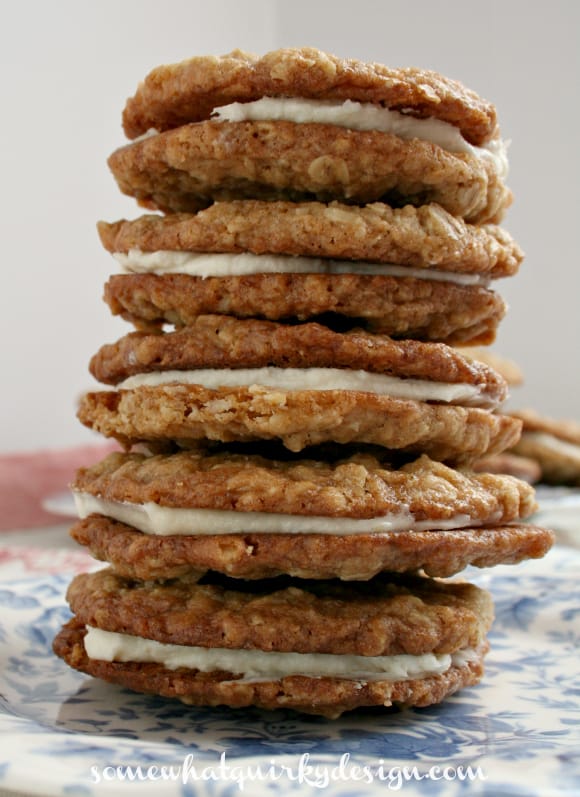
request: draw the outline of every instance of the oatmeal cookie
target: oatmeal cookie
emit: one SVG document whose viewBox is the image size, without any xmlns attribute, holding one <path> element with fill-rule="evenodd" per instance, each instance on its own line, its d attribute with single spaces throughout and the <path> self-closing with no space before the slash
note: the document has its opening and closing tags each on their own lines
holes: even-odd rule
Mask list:
<svg viewBox="0 0 580 797">
<path fill-rule="evenodd" d="M 186 447 L 194 441 L 211 440 L 224 442 L 260 440 L 278 440 L 292 452 L 325 442 L 348 443 L 368 443 L 412 453 L 425 453 L 433 458 L 452 463 L 466 463 L 487 454 L 498 453 L 512 446 L 520 435 L 521 423 L 515 419 L 477 408 L 432 404 L 351 390 L 279 390 L 257 386 L 210 389 L 195 385 L 168 384 L 154 387 L 144 386 L 124 390 L 89 392 L 81 398 L 77 415 L 82 423 L 107 437 L 114 437 L 123 444 L 171 439 Z"/>
<path fill-rule="evenodd" d="M 536 460 L 509 452 L 502 453 L 483 458 L 473 464 L 473 469 L 477 472 L 482 472 L 512 475 L 529 483 L 534 484 L 541 480 L 542 472 L 539 464 Z"/>
<path fill-rule="evenodd" d="M 149 73 L 132 98 L 128 99 L 123 114 L 123 125 L 128 138 L 140 136 L 152 128 L 163 130 L 209 118 L 214 108 L 236 102 L 248 102 L 264 97 L 296 97 L 320 100 L 348 100 L 370 103 L 411 114 L 420 118 L 433 117 L 458 127 L 468 142 L 480 145 L 497 135 L 497 115 L 493 105 L 459 83 L 432 71 L 413 68 L 392 68 L 376 63 L 366 63 L 352 59 L 341 59 L 313 48 L 287 48 L 270 52 L 262 57 L 236 50 L 220 57 L 208 56 L 192 58 L 177 64 L 159 66 Z"/>
<path fill-rule="evenodd" d="M 165 537 L 143 533 L 130 526 L 103 516 L 92 515 L 72 526 L 71 536 L 79 544 L 85 546 L 96 559 L 110 563 L 118 574 L 128 578 L 150 581 L 185 577 L 193 582 L 210 570 L 243 579 L 264 579 L 286 574 L 307 579 L 368 580 L 383 571 L 396 573 L 422 570 L 431 577 L 450 577 L 468 566 L 489 567 L 499 564 L 515 564 L 529 558 L 542 558 L 553 543 L 553 532 L 531 525 L 521 524 L 439 531 L 404 531 L 373 534 L 271 534 L 265 533 L 202 535 L 176 535 Z"/>
<path fill-rule="evenodd" d="M 510 414 L 523 422 L 523 431 L 528 432 L 543 432 L 573 445 L 580 445 L 580 422 L 571 419 L 567 420 L 557 419 L 545 416 L 532 409 L 513 410 Z"/>
<path fill-rule="evenodd" d="M 463 358 L 456 350 L 443 344 L 418 342 L 413 340 L 396 341 L 390 338 L 361 331 L 338 333 L 317 323 L 290 325 L 252 319 L 242 320 L 226 316 L 208 315 L 197 317 L 191 324 L 176 331 L 160 334 L 130 333 L 115 343 L 104 345 L 91 360 L 90 371 L 97 380 L 113 386 L 134 375 L 156 372 L 194 371 L 198 369 L 319 368 L 367 372 L 401 379 L 470 386 L 475 391 L 472 398 L 450 399 L 450 402 L 490 408 L 497 408 L 507 398 L 507 385 L 500 375 L 483 364 Z"/>
<path fill-rule="evenodd" d="M 493 343 L 497 327 L 506 312 L 505 303 L 496 292 L 477 286 L 464 286 L 424 279 L 346 274 L 260 274 L 240 276 L 202 278 L 185 275 L 126 274 L 112 276 L 105 286 L 105 299 L 114 315 L 120 315 L 141 329 L 154 330 L 167 323 L 179 326 L 192 324 L 199 315 L 216 313 L 245 318 L 250 317 L 274 320 L 308 320 L 323 317 L 329 324 L 334 319 L 346 321 L 375 333 L 447 343 Z"/>
<path fill-rule="evenodd" d="M 524 409 L 509 414 L 523 422 L 523 431 L 520 439 L 511 450 L 515 454 L 535 460 L 541 468 L 541 481 L 550 484 L 576 486 L 580 486 L 580 424 L 573 420 L 560 420 L 544 416 L 531 409 Z"/>
<path fill-rule="evenodd" d="M 149 456 L 144 454 L 115 452 L 91 467 L 79 470 L 73 484 L 74 491 L 89 493 L 106 501 L 136 504 L 153 503 L 170 508 L 214 509 L 241 512 L 285 514 L 304 517 L 315 516 L 358 519 L 405 513 L 405 525 L 410 528 L 428 520 L 435 528 L 461 516 L 466 524 L 510 523 L 528 515 L 535 509 L 533 488 L 509 476 L 470 473 L 453 469 L 423 456 L 397 469 L 369 454 L 358 454 L 336 462 L 291 458 L 287 461 L 270 459 L 256 455 L 183 451 L 175 454 Z"/>
<path fill-rule="evenodd" d="M 421 655 L 428 653 L 450 653 L 466 648 L 476 648 L 483 640 L 493 617 L 491 598 L 486 591 L 467 583 L 444 583 L 423 577 L 381 576 L 361 584 L 293 579 L 245 583 L 213 576 L 208 583 L 175 580 L 162 584 L 136 582 L 123 578 L 108 568 L 93 573 L 76 576 L 68 588 L 67 599 L 73 612 L 82 623 L 103 630 L 147 638 L 161 643 L 215 648 L 362 656 Z"/>
<path fill-rule="evenodd" d="M 472 223 L 500 222 L 512 197 L 494 160 L 469 153 L 452 153 L 434 144 L 416 139 L 405 140 L 389 133 L 348 129 L 326 124 L 297 123 L 285 121 L 227 122 L 206 121 L 187 125 L 156 135 L 146 137 L 116 150 L 107 161 L 121 192 L 136 198 L 142 206 L 167 212 L 194 212 L 219 200 L 253 199 L 328 202 L 334 200 L 360 205 L 378 201 L 396 205 L 437 203 L 450 213 Z"/>
<path fill-rule="evenodd" d="M 503 377 L 509 386 L 513 387 L 517 387 L 522 385 L 524 381 L 524 375 L 522 370 L 516 362 L 494 351 L 491 351 L 481 347 L 465 346 L 460 346 L 458 349 L 459 353 L 477 362 L 485 364 L 493 369 Z"/>
<path fill-rule="evenodd" d="M 285 255 L 401 265 L 487 275 L 493 278 L 514 275 L 523 259 L 522 251 L 506 231 L 495 225 L 473 226 L 453 216 L 436 204 L 396 208 L 380 203 L 357 207 L 337 202 L 329 203 L 241 200 L 218 202 L 195 214 L 180 213 L 163 216 L 148 214 L 131 221 L 99 222 L 98 229 L 103 246 L 111 253 L 126 253 L 131 250 L 237 254 L 241 253 Z"/>
</svg>

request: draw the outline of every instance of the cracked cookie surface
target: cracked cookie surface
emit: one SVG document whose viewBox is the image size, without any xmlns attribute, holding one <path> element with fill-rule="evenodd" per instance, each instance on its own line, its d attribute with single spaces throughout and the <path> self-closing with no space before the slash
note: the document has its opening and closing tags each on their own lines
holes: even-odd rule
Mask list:
<svg viewBox="0 0 580 797">
<path fill-rule="evenodd" d="M 143 503 L 152 502 L 169 507 L 214 509 L 247 512 L 280 513 L 301 516 L 372 518 L 405 510 L 417 521 L 432 520 L 443 523 L 459 515 L 480 526 L 490 522 L 507 523 L 529 515 L 535 509 L 534 492 L 528 484 L 508 476 L 462 472 L 433 461 L 424 456 L 397 469 L 369 454 L 356 454 L 346 459 L 331 462 L 309 459 L 274 460 L 253 454 L 213 453 L 183 451 L 175 454 L 149 456 L 144 454 L 115 452 L 92 467 L 79 470 L 73 484 L 74 490 L 98 496 L 108 501 Z"/>
<path fill-rule="evenodd" d="M 108 568 L 94 573 L 75 576 L 67 591 L 67 599 L 73 612 L 83 624 L 109 631 L 139 636 L 168 644 L 282 652 L 342 654 L 380 656 L 404 654 L 451 653 L 466 647 L 477 647 L 483 640 L 493 615 L 492 600 L 486 591 L 468 583 L 444 583 L 421 577 L 387 576 L 361 583 L 294 580 L 244 583 L 215 576 L 207 583 L 192 584 L 187 580 L 176 580 L 161 584 L 136 582 L 121 577 Z"/>
<path fill-rule="evenodd" d="M 366 443 L 415 454 L 424 453 L 435 459 L 451 463 L 467 463 L 487 454 L 498 453 L 514 445 L 520 434 L 521 422 L 513 418 L 478 408 L 432 404 L 351 390 L 277 390 L 258 386 L 210 389 L 196 385 L 168 384 L 160 386 L 86 393 L 80 400 L 78 416 L 82 423 L 107 437 L 113 437 L 126 446 L 140 442 L 174 440 L 185 448 L 198 441 L 209 440 L 221 442 L 271 440 L 279 441 L 291 451 L 299 451 L 307 447 L 324 443 Z"/>
</svg>

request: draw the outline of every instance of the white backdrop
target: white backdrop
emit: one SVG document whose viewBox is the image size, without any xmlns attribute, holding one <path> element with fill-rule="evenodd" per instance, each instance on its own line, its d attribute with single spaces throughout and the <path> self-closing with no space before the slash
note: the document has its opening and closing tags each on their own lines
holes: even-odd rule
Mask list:
<svg viewBox="0 0 580 797">
<path fill-rule="evenodd" d="M 528 255 L 519 276 L 496 284 L 511 306 L 494 349 L 518 361 L 526 373 L 526 385 L 514 394 L 513 405 L 531 404 L 551 415 L 580 417 L 579 321 L 580 277 L 576 241 L 579 213 L 580 157 L 578 151 L 580 2 L 563 0 L 542 4 L 521 0 L 489 0 L 483 6 L 470 0 L 417 0 L 413 3 L 366 0 L 348 3 L 331 0 L 252 0 L 244 2 L 233 0 L 125 0 L 21 2 L 0 10 L 0 60 L 2 68 L 1 203 L 2 264 L 1 277 L 2 402 L 0 450 L 19 450 L 71 444 L 96 439 L 74 418 L 76 397 L 91 384 L 87 362 L 100 345 L 129 331 L 128 325 L 110 317 L 101 297 L 102 286 L 114 263 L 100 247 L 95 230 L 96 220 L 138 216 L 138 206 L 118 192 L 105 164 L 108 154 L 123 142 L 119 117 L 125 100 L 152 66 L 197 54 L 224 53 L 236 47 L 261 52 L 280 46 L 313 45 L 343 56 L 437 69 L 466 83 L 497 105 L 504 136 L 512 140 L 510 185 L 516 196 L 505 223 Z"/>
</svg>

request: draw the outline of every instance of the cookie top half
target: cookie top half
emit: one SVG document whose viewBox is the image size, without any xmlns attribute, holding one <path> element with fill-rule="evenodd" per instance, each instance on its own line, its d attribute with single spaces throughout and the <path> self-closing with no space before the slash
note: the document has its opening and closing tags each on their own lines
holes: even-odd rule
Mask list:
<svg viewBox="0 0 580 797">
<path fill-rule="evenodd" d="M 497 117 L 495 107 L 458 82 L 432 71 L 415 68 L 392 68 L 376 63 L 366 63 L 353 59 L 341 59 L 312 47 L 274 50 L 261 57 L 236 50 L 228 55 L 195 57 L 176 64 L 160 66 L 152 70 L 126 104 L 123 115 L 123 126 L 128 137 L 132 139 L 152 128 L 163 131 L 188 123 L 208 119 L 216 107 L 238 102 L 247 103 L 266 97 L 301 98 L 316 100 L 347 100 L 378 105 L 418 118 L 434 118 L 458 127 L 467 141 L 475 145 L 482 145 L 497 135 Z"/>
<path fill-rule="evenodd" d="M 349 533 L 386 531 L 410 528 L 460 528 L 470 524 L 485 525 L 518 521 L 535 510 L 534 492 L 530 486 L 511 477 L 458 471 L 424 457 L 397 468 L 371 454 L 354 455 L 335 462 L 303 458 L 286 460 L 265 458 L 255 454 L 207 453 L 196 451 L 183 451 L 175 454 L 150 456 L 137 453 L 113 453 L 101 462 L 78 472 L 73 489 L 84 517 L 92 511 L 111 512 L 136 504 L 145 513 L 134 518 L 143 531 L 162 532 L 161 523 L 171 522 L 165 532 L 192 531 L 191 517 L 157 512 L 154 519 L 148 519 L 145 511 L 150 502 L 168 509 L 210 509 L 237 513 L 234 517 L 210 516 L 208 530 L 214 532 L 216 519 L 220 531 L 250 531 L 249 523 L 265 523 L 259 530 L 274 533 L 284 529 L 280 515 L 293 515 L 292 529 L 299 529 L 298 517 L 309 518 L 302 525 L 307 532 L 328 531 L 327 521 L 316 523 L 313 518 L 333 518 L 331 534 L 340 529 L 336 518 L 348 518 L 343 524 Z M 204 520 L 196 517 L 194 531 L 201 534 Z M 85 501 L 87 494 L 106 504 Z M 368 524 L 353 524 L 357 520 L 370 520 Z M 268 513 L 259 516 L 238 513 Z"/>
<path fill-rule="evenodd" d="M 545 416 L 532 409 L 527 408 L 518 410 L 512 412 L 511 415 L 519 419 L 523 422 L 523 430 L 527 432 L 544 433 L 571 444 L 580 446 L 580 422 L 570 419 L 560 420 Z"/>
<path fill-rule="evenodd" d="M 491 622 L 493 611 L 489 594 L 471 584 L 442 583 L 422 578 L 389 578 L 362 585 L 300 581 L 274 588 L 270 584 L 252 585 L 251 592 L 236 583 L 195 585 L 179 580 L 161 585 L 136 583 L 120 577 L 110 570 L 78 576 L 69 587 L 67 597 L 75 614 L 85 623 L 103 630 L 140 636 L 166 644 L 195 645 L 209 648 L 259 650 L 283 652 L 370 655 L 445 653 L 480 644 Z"/>
</svg>

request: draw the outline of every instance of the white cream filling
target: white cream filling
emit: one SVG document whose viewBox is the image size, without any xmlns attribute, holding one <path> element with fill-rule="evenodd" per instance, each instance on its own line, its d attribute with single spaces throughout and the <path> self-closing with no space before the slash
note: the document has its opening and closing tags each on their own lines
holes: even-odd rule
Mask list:
<svg viewBox="0 0 580 797">
<path fill-rule="evenodd" d="M 382 680 L 395 681 L 426 677 L 444 673 L 452 666 L 463 666 L 478 657 L 475 649 L 465 649 L 452 654 L 395 655 L 371 657 L 356 655 L 289 653 L 254 650 L 237 650 L 168 644 L 120 633 L 105 631 L 88 625 L 84 643 L 87 655 L 92 659 L 108 661 L 157 663 L 169 669 L 185 668 L 205 672 L 220 671 L 243 675 L 245 681 L 275 680 L 292 675 L 345 678 L 352 680 Z"/>
<path fill-rule="evenodd" d="M 428 268 L 409 267 L 392 264 L 378 264 L 359 261 L 344 261 L 311 257 L 268 254 L 264 255 L 217 253 L 200 253 L 164 250 L 149 252 L 132 249 L 127 253 L 114 253 L 114 257 L 123 271 L 129 273 L 182 274 L 204 278 L 279 273 L 348 274 L 401 277 L 447 282 L 467 286 L 488 286 L 491 280 L 484 275 L 451 272 Z"/>
<path fill-rule="evenodd" d="M 407 531 L 445 530 L 469 527 L 475 524 L 468 515 L 458 515 L 446 520 L 435 518 L 417 521 L 405 505 L 396 512 L 366 519 L 342 517 L 296 515 L 292 514 L 227 510 L 168 507 L 152 502 L 140 504 L 125 502 L 110 501 L 89 493 L 73 491 L 74 498 L 79 518 L 83 519 L 92 514 L 100 514 L 131 526 L 146 534 L 161 536 L 178 535 L 182 536 L 251 533 L 298 534 L 302 533 L 338 535 L 362 534 Z M 493 518 L 487 518 L 487 522 L 493 522 Z"/>
<path fill-rule="evenodd" d="M 134 144 L 155 136 L 159 134 L 160 131 L 158 129 L 151 127 L 142 134 L 132 139 L 131 144 Z"/>
<path fill-rule="evenodd" d="M 543 432 L 530 432 L 526 431 L 523 436 L 527 440 L 532 441 L 537 444 L 542 446 L 548 450 L 559 455 L 572 459 L 580 461 L 580 445 L 565 441 L 558 438 L 551 434 Z"/>
<path fill-rule="evenodd" d="M 405 379 L 358 370 L 331 368 L 296 368 L 264 367 L 259 368 L 174 370 L 140 373 L 127 378 L 115 387 L 119 390 L 129 390 L 145 386 L 152 387 L 170 384 L 196 384 L 211 389 L 248 386 L 252 388 L 256 386 L 292 391 L 307 390 L 318 391 L 339 390 L 368 392 L 403 399 L 455 403 L 467 406 L 487 406 L 491 403 L 487 396 L 483 396 L 481 386 L 462 383 L 443 383 L 417 379 Z"/>
<path fill-rule="evenodd" d="M 356 130 L 373 130 L 393 134 L 405 140 L 417 139 L 429 142 L 453 153 L 467 153 L 482 159 L 491 159 L 502 179 L 506 177 L 508 172 L 507 147 L 504 141 L 494 140 L 483 147 L 478 147 L 468 143 L 457 127 L 447 122 L 433 118 L 422 119 L 370 103 L 362 103 L 349 100 L 343 101 L 264 97 L 253 102 L 228 104 L 215 109 L 212 118 L 229 122 L 252 121 L 288 121 L 298 123 L 313 123 L 330 124 Z"/>
</svg>

